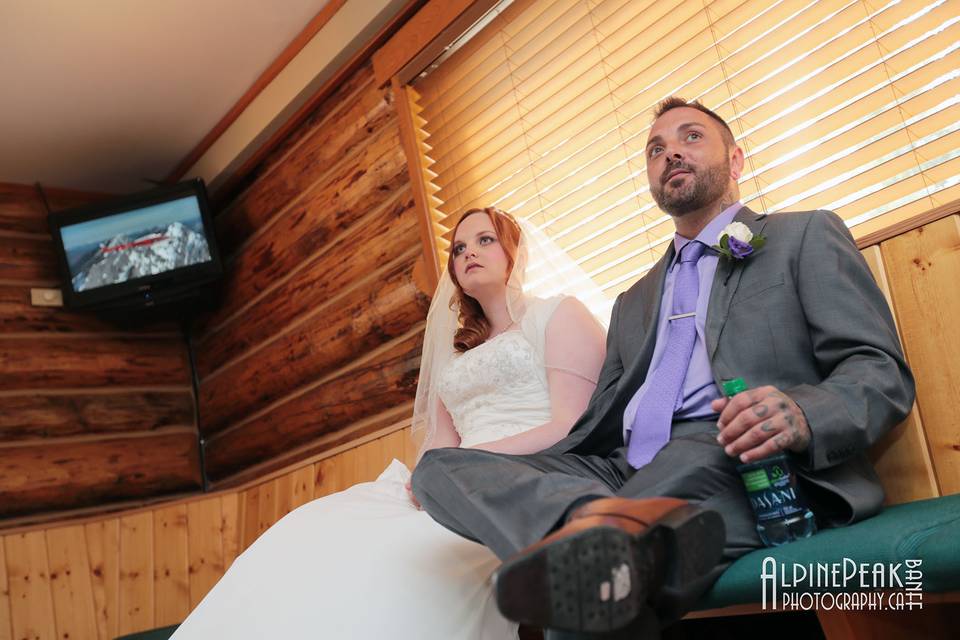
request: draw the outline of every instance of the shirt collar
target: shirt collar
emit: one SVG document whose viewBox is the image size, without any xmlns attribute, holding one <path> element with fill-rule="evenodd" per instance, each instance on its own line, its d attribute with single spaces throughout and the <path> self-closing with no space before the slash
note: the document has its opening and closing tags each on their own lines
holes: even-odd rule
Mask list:
<svg viewBox="0 0 960 640">
<path fill-rule="evenodd" d="M 737 201 L 732 205 L 723 210 L 722 212 L 709 222 L 707 226 L 692 240 L 683 236 L 675 232 L 673 243 L 674 241 L 675 254 L 671 264 L 671 268 L 678 258 L 682 249 L 690 242 L 696 240 L 710 247 L 718 243 L 718 238 L 722 230 L 733 221 L 736 215 L 743 206 L 741 202 Z"/>
</svg>

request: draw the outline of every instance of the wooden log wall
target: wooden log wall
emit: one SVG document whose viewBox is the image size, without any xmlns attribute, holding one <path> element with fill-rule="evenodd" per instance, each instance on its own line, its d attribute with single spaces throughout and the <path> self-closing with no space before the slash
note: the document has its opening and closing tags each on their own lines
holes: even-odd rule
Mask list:
<svg viewBox="0 0 960 640">
<path fill-rule="evenodd" d="M 217 223 L 228 271 L 223 305 L 197 329 L 195 344 L 200 385 L 199 404 L 207 473 L 215 486 L 237 482 L 384 427 L 409 413 L 416 383 L 423 323 L 430 299 L 413 277 L 420 250 L 416 213 L 391 92 L 376 85 L 369 63 L 354 74 L 263 162 L 243 191 L 218 214 Z"/>
<path fill-rule="evenodd" d="M 298 465 L 236 489 L 179 500 L 173 503 L 65 524 L 29 528 L 0 535 L 0 640 L 112 639 L 120 635 L 180 623 L 216 583 L 238 555 L 277 520 L 304 503 L 376 477 L 394 457 L 412 465 L 416 454 L 406 427 L 337 454 Z"/>
<path fill-rule="evenodd" d="M 55 256 L 42 201 L 34 188 L 3 184 L 0 188 L 0 519 L 169 495 L 200 488 L 199 452 L 190 369 L 185 339 L 179 328 L 168 326 L 139 331 L 121 331 L 88 314 L 31 305 L 30 287 L 59 287 Z M 48 195 L 54 210 L 90 202 L 92 196 L 51 189 Z"/>
</svg>

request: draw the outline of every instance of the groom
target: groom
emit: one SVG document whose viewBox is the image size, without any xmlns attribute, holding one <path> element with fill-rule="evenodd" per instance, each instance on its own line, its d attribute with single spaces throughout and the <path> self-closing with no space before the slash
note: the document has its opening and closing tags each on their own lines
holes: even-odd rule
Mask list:
<svg viewBox="0 0 960 640">
<path fill-rule="evenodd" d="M 513 456 L 466 449 L 437 449 L 426 452 L 413 474 L 413 491 L 424 508 L 442 525 L 488 546 L 506 563 L 497 574 L 497 601 L 507 618 L 572 633 L 560 637 L 648 637 L 665 621 L 679 617 L 734 559 L 761 545 L 736 463 L 754 461 L 785 450 L 796 460 L 801 484 L 821 526 L 848 524 L 876 514 L 884 494 L 865 450 L 906 416 L 914 401 L 914 382 L 902 355 L 891 313 L 842 220 L 827 211 L 759 215 L 740 204 L 738 184 L 745 160 L 728 125 L 710 109 L 673 96 L 658 105 L 647 145 L 647 175 L 655 202 L 672 217 L 677 232 L 665 255 L 642 280 L 619 296 L 613 308 L 604 365 L 587 410 L 564 440 L 541 454 Z M 749 388 L 728 400 L 721 396 L 720 380 L 741 377 Z M 732 238 L 724 256 L 712 247 L 725 229 Z"/>
</svg>

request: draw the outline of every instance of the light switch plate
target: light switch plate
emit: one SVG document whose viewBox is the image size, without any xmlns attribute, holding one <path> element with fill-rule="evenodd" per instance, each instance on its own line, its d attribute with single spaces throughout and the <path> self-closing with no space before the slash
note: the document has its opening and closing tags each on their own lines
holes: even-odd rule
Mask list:
<svg viewBox="0 0 960 640">
<path fill-rule="evenodd" d="M 31 288 L 31 302 L 34 306 L 57 307 L 63 307 L 62 291 L 60 289 L 38 288 Z"/>
</svg>

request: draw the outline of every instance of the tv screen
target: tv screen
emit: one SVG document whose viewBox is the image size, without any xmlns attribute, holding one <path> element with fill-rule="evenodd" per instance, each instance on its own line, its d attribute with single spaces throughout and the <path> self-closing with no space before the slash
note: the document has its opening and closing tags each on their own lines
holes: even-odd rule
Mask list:
<svg viewBox="0 0 960 640">
<path fill-rule="evenodd" d="M 215 279 L 221 272 L 209 211 L 202 182 L 191 181 L 72 211 L 51 215 L 51 226 L 60 251 L 65 281 L 64 292 L 72 307 L 111 303 L 150 304 L 159 296 L 174 298 L 194 285 Z"/>
</svg>

